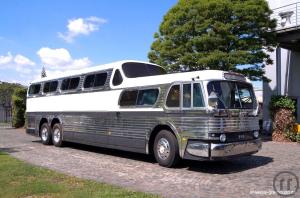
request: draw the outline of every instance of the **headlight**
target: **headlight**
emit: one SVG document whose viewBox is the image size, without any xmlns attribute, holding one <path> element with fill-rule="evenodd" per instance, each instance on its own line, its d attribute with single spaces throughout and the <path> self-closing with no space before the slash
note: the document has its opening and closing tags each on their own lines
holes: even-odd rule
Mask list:
<svg viewBox="0 0 300 198">
<path fill-rule="evenodd" d="M 254 131 L 253 134 L 254 137 L 257 138 L 259 137 L 259 131 Z"/>
<path fill-rule="evenodd" d="M 226 140 L 226 135 L 225 134 L 221 134 L 219 138 L 221 142 L 225 142 Z"/>
</svg>

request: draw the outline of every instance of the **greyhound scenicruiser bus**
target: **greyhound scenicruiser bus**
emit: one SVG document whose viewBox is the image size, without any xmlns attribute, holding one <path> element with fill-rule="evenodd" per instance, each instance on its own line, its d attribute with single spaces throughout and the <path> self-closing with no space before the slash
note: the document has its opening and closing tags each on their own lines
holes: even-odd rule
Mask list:
<svg viewBox="0 0 300 198">
<path fill-rule="evenodd" d="M 27 120 L 27 133 L 33 135 L 40 136 L 43 144 L 53 144 L 60 147 L 66 141 L 148 154 L 153 153 L 158 163 L 163 166 L 172 167 L 180 158 L 196 160 L 214 160 L 243 155 L 248 155 L 258 152 L 261 147 L 257 114 L 257 104 L 251 83 L 243 76 L 237 73 L 213 70 L 207 70 L 191 72 L 168 74 L 159 66 L 154 64 L 136 61 L 122 61 L 71 72 L 55 77 L 46 77 L 32 82 L 28 88 L 26 116 Z"/>
</svg>

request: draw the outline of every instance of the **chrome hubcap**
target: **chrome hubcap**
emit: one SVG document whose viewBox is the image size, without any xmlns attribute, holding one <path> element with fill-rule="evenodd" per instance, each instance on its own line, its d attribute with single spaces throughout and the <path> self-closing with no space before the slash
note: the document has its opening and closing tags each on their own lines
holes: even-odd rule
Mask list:
<svg viewBox="0 0 300 198">
<path fill-rule="evenodd" d="M 166 160 L 169 157 L 170 153 L 170 146 L 168 140 L 164 138 L 160 138 L 162 139 L 159 139 L 157 146 L 157 151 L 159 158 L 164 159 L 162 160 Z"/>
<path fill-rule="evenodd" d="M 43 141 L 47 141 L 48 135 L 48 130 L 45 126 L 42 130 L 41 135 Z"/>
<path fill-rule="evenodd" d="M 56 128 L 53 133 L 53 139 L 55 143 L 56 141 L 56 143 L 60 141 L 60 130 L 57 128 Z"/>
</svg>

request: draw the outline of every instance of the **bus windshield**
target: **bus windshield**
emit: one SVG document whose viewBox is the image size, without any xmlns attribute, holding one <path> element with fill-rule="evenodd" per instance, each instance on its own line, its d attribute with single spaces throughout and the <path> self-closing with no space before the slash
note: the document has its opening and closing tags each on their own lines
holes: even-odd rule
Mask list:
<svg viewBox="0 0 300 198">
<path fill-rule="evenodd" d="M 252 109 L 256 107 L 256 102 L 252 86 L 251 84 L 241 82 L 225 81 L 212 81 L 207 84 L 208 95 L 212 94 L 212 93 L 216 95 L 218 99 L 217 106 L 217 108 L 222 109 Z"/>
</svg>

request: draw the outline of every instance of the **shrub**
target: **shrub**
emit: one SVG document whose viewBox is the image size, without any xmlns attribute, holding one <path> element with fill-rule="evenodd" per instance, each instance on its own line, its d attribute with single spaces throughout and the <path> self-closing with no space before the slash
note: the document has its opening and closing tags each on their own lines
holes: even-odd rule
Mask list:
<svg viewBox="0 0 300 198">
<path fill-rule="evenodd" d="M 12 126 L 18 128 L 24 126 L 25 122 L 25 118 L 26 102 L 26 89 L 24 88 L 16 88 L 14 91 L 12 98 L 12 102 L 13 110 L 12 114 L 13 118 L 13 121 Z"/>
<path fill-rule="evenodd" d="M 299 144 L 300 142 L 300 133 L 297 133 L 296 138 L 296 140 Z"/>
<path fill-rule="evenodd" d="M 278 109 L 288 109 L 292 111 L 293 113 L 297 110 L 296 109 L 295 101 L 294 101 L 290 98 L 286 96 L 272 96 L 271 99 L 269 106 L 269 108 L 271 115 L 271 117 L 272 119 Z"/>
<path fill-rule="evenodd" d="M 295 120 L 294 113 L 296 109 L 295 102 L 290 98 L 286 96 L 272 96 L 269 106 L 270 114 L 271 119 L 272 117 L 273 125 L 273 135 L 272 133 L 273 140 L 282 141 L 296 141 L 296 134 L 292 132 L 293 130 L 293 125 L 295 124 Z"/>
</svg>

